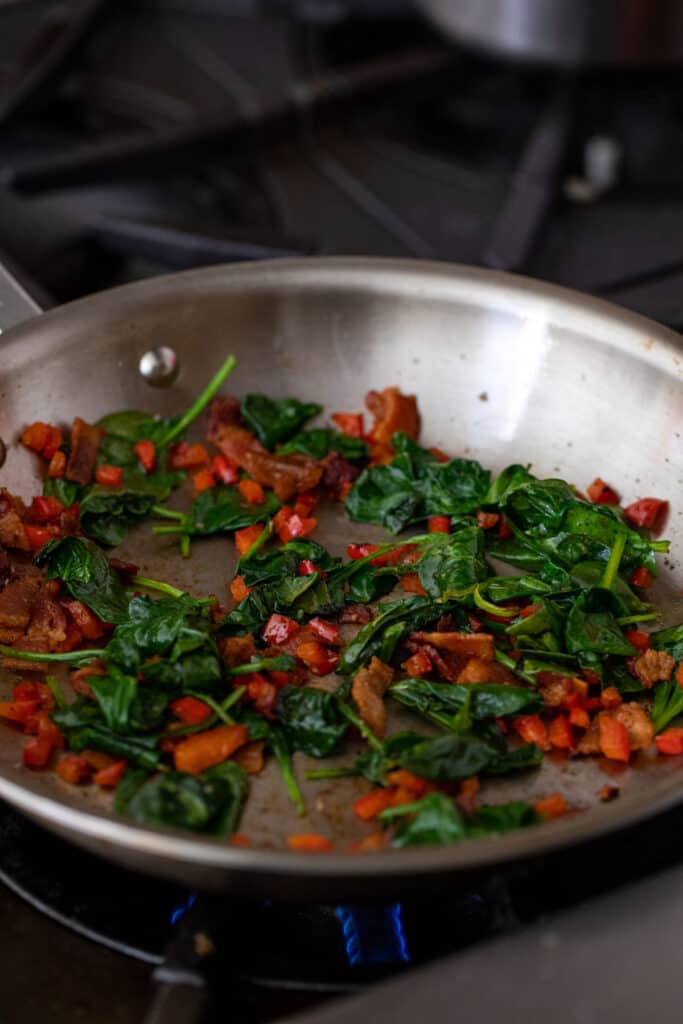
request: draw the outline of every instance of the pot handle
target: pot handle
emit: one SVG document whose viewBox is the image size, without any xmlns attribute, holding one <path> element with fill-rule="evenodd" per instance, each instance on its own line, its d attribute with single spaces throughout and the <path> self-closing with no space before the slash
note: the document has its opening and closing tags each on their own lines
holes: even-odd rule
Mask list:
<svg viewBox="0 0 683 1024">
<path fill-rule="evenodd" d="M 12 275 L 2 263 L 0 263 L 0 334 L 20 323 L 41 313 L 40 307 L 24 288 Z"/>
</svg>

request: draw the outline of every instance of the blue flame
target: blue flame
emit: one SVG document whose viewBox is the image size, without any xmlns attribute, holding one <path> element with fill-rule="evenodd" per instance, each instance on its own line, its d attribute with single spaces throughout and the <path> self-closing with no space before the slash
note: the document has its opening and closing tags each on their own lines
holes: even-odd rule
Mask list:
<svg viewBox="0 0 683 1024">
<path fill-rule="evenodd" d="M 407 944 L 402 914 L 402 904 L 397 903 L 381 907 L 355 907 L 341 906 L 336 908 L 336 914 L 341 924 L 347 958 L 351 966 L 368 964 L 407 962 L 411 959 Z"/>
<path fill-rule="evenodd" d="M 171 925 L 175 925 L 193 905 L 197 898 L 197 893 L 193 892 L 188 896 L 186 900 L 174 908 L 171 913 L 170 919 Z"/>
</svg>

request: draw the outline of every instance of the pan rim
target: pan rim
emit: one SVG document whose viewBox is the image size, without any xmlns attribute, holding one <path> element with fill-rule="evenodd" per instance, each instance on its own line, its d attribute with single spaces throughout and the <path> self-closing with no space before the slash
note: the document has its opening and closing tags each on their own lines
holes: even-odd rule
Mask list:
<svg viewBox="0 0 683 1024">
<path fill-rule="evenodd" d="M 175 299 L 193 295 L 197 287 L 228 293 L 244 290 L 255 293 L 288 286 L 308 291 L 355 289 L 447 300 L 462 297 L 471 304 L 484 303 L 491 309 L 544 317 L 555 330 L 578 330 L 596 342 L 625 352 L 672 378 L 683 380 L 683 350 L 680 336 L 648 318 L 570 289 L 525 277 L 463 265 L 408 260 L 344 257 L 319 257 L 241 265 L 229 264 L 166 275 L 95 294 L 50 311 L 4 332 L 0 347 L 6 353 L 22 344 L 24 337 L 85 311 L 96 316 L 102 306 L 114 320 L 123 300 L 142 310 L 148 301 L 158 304 L 168 292 Z M 106 846 L 121 846 L 180 864 L 190 862 L 206 868 L 274 876 L 279 874 L 339 878 L 436 874 L 512 861 L 591 840 L 665 811 L 683 799 L 683 779 L 676 774 L 654 782 L 650 801 L 641 794 L 625 795 L 615 804 L 594 808 L 544 827 L 447 846 L 383 852 L 360 858 L 336 852 L 322 857 L 279 851 L 232 847 L 223 840 L 131 823 L 91 807 L 81 807 L 32 791 L 0 773 L 0 797 L 38 821 L 61 832 L 72 830 Z"/>
</svg>

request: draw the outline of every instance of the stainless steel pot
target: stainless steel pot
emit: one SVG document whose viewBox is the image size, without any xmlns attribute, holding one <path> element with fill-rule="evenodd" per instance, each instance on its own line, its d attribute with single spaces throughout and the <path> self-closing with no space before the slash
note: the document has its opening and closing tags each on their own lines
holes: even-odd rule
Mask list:
<svg viewBox="0 0 683 1024">
<path fill-rule="evenodd" d="M 588 66 L 641 66 L 679 63 L 683 58 L 683 4 L 676 0 L 417 0 L 419 7 L 459 42 L 515 60 L 556 64 L 572 68 Z"/>
</svg>

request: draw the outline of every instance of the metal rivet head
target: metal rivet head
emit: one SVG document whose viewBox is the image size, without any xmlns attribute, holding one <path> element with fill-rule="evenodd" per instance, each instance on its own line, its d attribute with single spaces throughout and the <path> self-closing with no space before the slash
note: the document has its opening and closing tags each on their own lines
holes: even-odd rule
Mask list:
<svg viewBox="0 0 683 1024">
<path fill-rule="evenodd" d="M 179 370 L 179 362 L 175 351 L 169 347 L 161 346 L 150 350 L 143 354 L 139 363 L 139 371 L 142 377 L 152 386 L 165 386 L 174 382 Z"/>
</svg>

